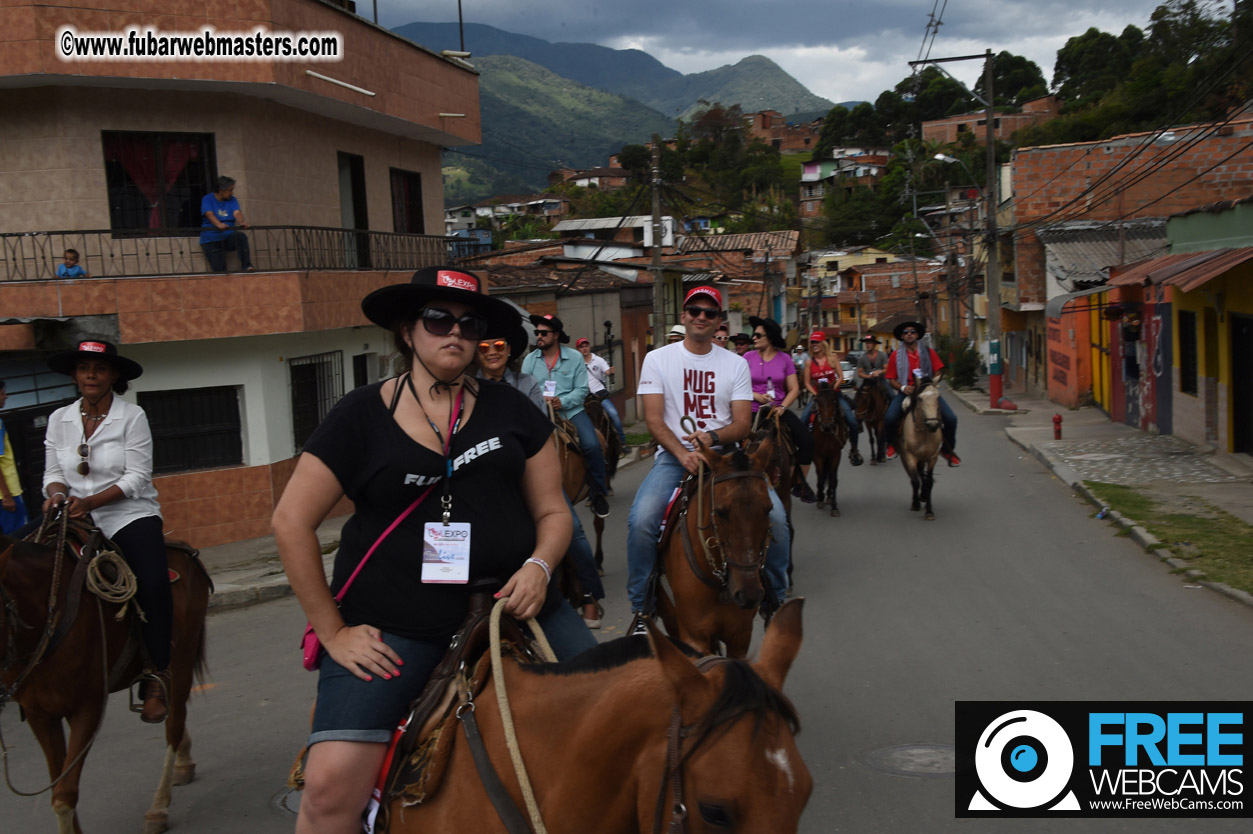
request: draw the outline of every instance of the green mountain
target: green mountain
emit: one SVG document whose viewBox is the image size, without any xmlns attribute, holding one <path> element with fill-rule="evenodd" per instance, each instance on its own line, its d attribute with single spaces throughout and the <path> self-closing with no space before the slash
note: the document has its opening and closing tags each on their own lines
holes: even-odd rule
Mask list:
<svg viewBox="0 0 1253 834">
<path fill-rule="evenodd" d="M 663 113 L 672 114 L 686 118 L 699 107 L 698 101 L 719 102 L 728 106 L 739 104 L 744 113 L 770 109 L 786 114 L 821 110 L 824 114 L 834 103 L 813 94 L 769 59 L 760 55 L 752 55 L 733 65 L 727 65 L 711 70 L 670 79 L 657 86 L 652 94 L 640 99 Z"/>
<path fill-rule="evenodd" d="M 445 203 L 451 205 L 472 202 L 496 194 L 538 191 L 547 184 L 547 173 L 560 167 L 587 168 L 607 166 L 609 157 L 625 144 L 647 141 L 653 133 L 672 134 L 674 122 L 636 101 L 579 84 L 527 60 L 511 56 L 474 57 L 474 66 L 480 70 L 480 103 L 483 125 L 483 145 L 464 148 L 465 154 L 449 151 L 444 158 L 446 188 Z"/>
</svg>

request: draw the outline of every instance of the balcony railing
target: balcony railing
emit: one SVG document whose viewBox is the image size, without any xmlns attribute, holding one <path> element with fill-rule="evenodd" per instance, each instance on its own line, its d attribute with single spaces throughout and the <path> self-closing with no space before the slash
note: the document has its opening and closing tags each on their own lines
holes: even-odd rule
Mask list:
<svg viewBox="0 0 1253 834">
<path fill-rule="evenodd" d="M 80 253 L 80 264 L 94 278 L 207 274 L 213 272 L 199 244 L 200 229 L 164 230 L 158 234 L 109 229 L 12 233 L 0 234 L 0 281 L 53 280 L 67 248 Z M 303 226 L 254 226 L 243 230 L 248 237 L 253 266 L 259 271 L 412 270 L 448 262 L 456 254 L 455 247 L 466 241 L 442 236 Z M 237 256 L 228 252 L 228 270 L 239 270 Z"/>
</svg>

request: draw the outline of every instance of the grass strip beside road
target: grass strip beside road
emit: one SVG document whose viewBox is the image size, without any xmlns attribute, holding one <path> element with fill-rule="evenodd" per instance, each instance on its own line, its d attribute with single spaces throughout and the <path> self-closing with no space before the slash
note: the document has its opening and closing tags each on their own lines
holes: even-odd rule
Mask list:
<svg viewBox="0 0 1253 834">
<path fill-rule="evenodd" d="M 1253 526 L 1238 518 L 1194 496 L 1179 495 L 1187 503 L 1191 512 L 1176 512 L 1143 490 L 1123 485 L 1089 481 L 1085 484 L 1103 504 L 1144 528 L 1161 542 L 1175 557 L 1187 561 L 1190 568 L 1204 572 L 1204 579 L 1253 593 Z"/>
</svg>

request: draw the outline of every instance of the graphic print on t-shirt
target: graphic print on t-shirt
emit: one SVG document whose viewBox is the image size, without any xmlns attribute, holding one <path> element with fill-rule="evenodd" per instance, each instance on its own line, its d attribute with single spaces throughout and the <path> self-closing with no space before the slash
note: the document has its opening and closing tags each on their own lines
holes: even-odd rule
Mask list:
<svg viewBox="0 0 1253 834">
<path fill-rule="evenodd" d="M 717 418 L 716 395 L 716 373 L 712 370 L 683 369 L 683 390 L 684 414 L 693 417 L 699 429 L 704 429 L 707 421 Z"/>
</svg>

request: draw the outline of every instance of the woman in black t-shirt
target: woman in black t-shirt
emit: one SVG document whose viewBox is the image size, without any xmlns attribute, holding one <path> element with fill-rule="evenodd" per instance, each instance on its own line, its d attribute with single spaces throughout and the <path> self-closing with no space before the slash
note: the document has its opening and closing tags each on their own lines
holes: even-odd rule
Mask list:
<svg viewBox="0 0 1253 834">
<path fill-rule="evenodd" d="M 357 832 L 392 731 L 444 653 L 467 608 L 466 579 L 500 578 L 508 612 L 521 619 L 538 618 L 559 656 L 571 655 L 596 643 L 576 613 L 556 597 L 547 605 L 550 575 L 571 541 L 570 513 L 561 493 L 558 454 L 548 439 L 552 426 L 516 389 L 477 382 L 464 375 L 480 339 L 518 316 L 507 304 L 479 293 L 479 279 L 452 266 L 418 270 L 410 283 L 381 288 L 362 301 L 367 318 L 394 331 L 399 349 L 413 367 L 399 378 L 357 389 L 340 401 L 309 440 L 274 514 L 275 536 L 292 587 L 324 648 L 297 832 Z M 469 524 L 469 565 L 460 564 L 462 584 L 423 581 L 424 529 L 441 530 L 445 505 L 454 524 Z M 344 526 L 330 589 L 325 582 L 316 528 L 344 495 L 354 502 L 354 514 Z M 337 606 L 332 594 L 343 588 L 373 546 L 373 551 Z M 432 491 L 401 522 L 396 521 L 429 487 Z"/>
</svg>

